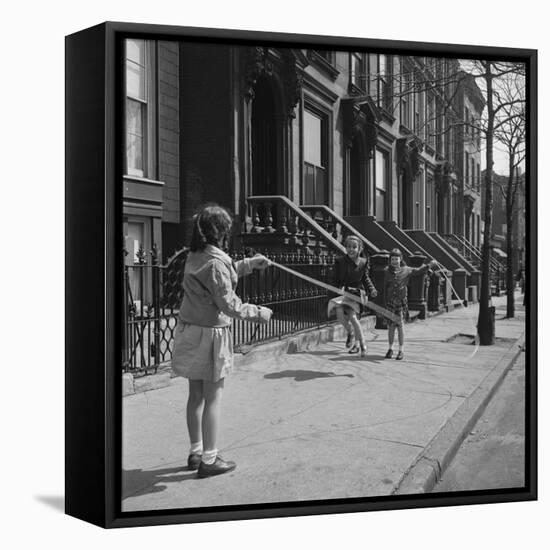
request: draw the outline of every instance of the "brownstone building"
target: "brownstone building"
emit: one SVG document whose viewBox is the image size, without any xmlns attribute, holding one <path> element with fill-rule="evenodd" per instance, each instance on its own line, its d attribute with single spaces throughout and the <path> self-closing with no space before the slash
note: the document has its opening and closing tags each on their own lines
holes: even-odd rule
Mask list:
<svg viewBox="0 0 550 550">
<path fill-rule="evenodd" d="M 124 225 L 128 263 L 136 262 L 140 246 L 147 251 L 157 245 L 162 262 L 188 243 L 191 216 L 200 205 L 212 201 L 224 205 L 235 214 L 235 249 L 247 244 L 267 250 L 340 251 L 343 233 L 358 232 L 362 237 L 368 254 L 375 255 L 398 245 L 409 263 L 417 256 L 434 256 L 452 275 L 462 298 L 468 300 L 468 287 L 477 287 L 479 274 L 474 257 L 465 251 L 480 245 L 480 133 L 477 126 L 485 103 L 480 91 L 456 59 L 398 56 L 376 53 L 179 42 L 128 40 L 126 47 L 126 151 L 124 183 Z"/>
</svg>

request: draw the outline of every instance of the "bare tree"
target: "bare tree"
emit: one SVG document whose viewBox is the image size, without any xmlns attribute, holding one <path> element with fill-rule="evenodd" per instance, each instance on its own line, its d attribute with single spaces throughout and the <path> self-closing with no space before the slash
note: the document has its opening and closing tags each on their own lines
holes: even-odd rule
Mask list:
<svg viewBox="0 0 550 550">
<path fill-rule="evenodd" d="M 503 105 L 500 118 L 502 122 L 495 131 L 495 137 L 506 149 L 508 156 L 508 175 L 506 185 L 500 186 L 500 190 L 505 200 L 506 222 L 507 231 L 506 236 L 507 268 L 506 276 L 507 300 L 507 317 L 511 318 L 515 316 L 514 297 L 515 280 L 514 275 L 514 251 L 513 242 L 515 226 L 517 222 L 515 208 L 517 196 L 521 189 L 521 179 L 518 173 L 518 168 L 523 162 L 525 158 L 526 121 L 525 112 L 525 79 L 522 73 L 514 73 L 503 79 L 499 86 L 498 97 Z"/>
<path fill-rule="evenodd" d="M 427 63 L 412 63 L 407 67 L 405 63 L 401 63 L 402 70 L 391 75 L 393 92 L 391 100 L 385 99 L 385 104 L 396 111 L 420 90 L 437 95 L 437 107 L 431 110 L 427 107 L 424 119 L 412 129 L 429 143 L 437 136 L 462 128 L 470 133 L 474 131 L 485 137 L 485 153 L 486 157 L 484 223 L 482 249 L 480 303 L 478 322 L 478 331 L 481 345 L 494 344 L 494 316 L 490 307 L 491 257 L 491 239 L 493 235 L 493 184 L 494 140 L 507 144 L 505 135 L 512 136 L 512 147 L 510 179 L 506 191 L 508 213 L 513 217 L 513 207 L 518 187 L 514 183 L 513 175 L 515 168 L 524 158 L 523 144 L 525 133 L 525 65 L 521 63 L 481 60 L 463 61 L 425 58 Z M 455 98 L 461 85 L 467 85 L 468 79 L 473 79 L 479 87 L 486 100 L 485 110 L 482 118 L 475 120 L 464 120 L 462 114 L 456 110 Z M 384 100 L 383 91 L 379 85 L 389 78 L 387 72 L 377 73 L 370 70 L 369 89 L 376 88 L 379 103 Z M 513 271 L 508 264 L 508 289 L 513 283 Z M 438 118 L 442 115 L 447 116 L 447 124 L 441 125 Z M 426 69 L 419 70 L 419 65 Z"/>
<path fill-rule="evenodd" d="M 482 270 L 478 324 L 478 332 L 481 346 L 494 344 L 494 312 L 490 305 L 490 269 L 491 241 L 493 230 L 493 187 L 494 143 L 496 136 L 506 125 L 519 118 L 516 111 L 518 105 L 524 105 L 524 94 L 515 93 L 510 96 L 504 93 L 508 83 L 525 74 L 525 64 L 498 62 L 483 60 L 472 63 L 472 74 L 483 81 L 487 100 L 486 111 L 486 127 L 485 131 L 486 143 L 485 200 L 485 206 L 484 231 L 482 249 Z"/>
</svg>

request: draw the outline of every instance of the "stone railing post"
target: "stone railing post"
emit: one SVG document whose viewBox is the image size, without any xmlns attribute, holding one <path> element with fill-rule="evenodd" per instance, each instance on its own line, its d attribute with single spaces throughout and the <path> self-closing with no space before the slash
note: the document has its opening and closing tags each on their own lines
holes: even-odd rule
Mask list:
<svg viewBox="0 0 550 550">
<path fill-rule="evenodd" d="M 457 294 L 459 299 L 462 300 L 465 305 L 467 304 L 467 275 L 466 270 L 462 268 L 457 268 L 459 269 L 454 270 L 452 278 L 452 284 Z M 457 296 L 453 296 L 454 299 L 457 299 Z"/>
</svg>

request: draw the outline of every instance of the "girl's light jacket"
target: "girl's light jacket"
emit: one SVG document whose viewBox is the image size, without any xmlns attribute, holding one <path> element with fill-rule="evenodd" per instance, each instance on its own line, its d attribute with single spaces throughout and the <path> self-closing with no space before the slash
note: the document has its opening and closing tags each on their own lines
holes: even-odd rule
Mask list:
<svg viewBox="0 0 550 550">
<path fill-rule="evenodd" d="M 203 251 L 189 252 L 185 265 L 183 283 L 184 294 L 178 317 L 179 322 L 192 324 L 204 327 L 225 327 L 231 324 L 231 317 L 253 322 L 264 321 L 268 320 L 268 310 L 252 304 L 243 303 L 235 293 L 238 277 L 251 273 L 250 259 L 245 259 L 234 263 L 229 256 L 220 249 L 208 244 Z"/>
</svg>

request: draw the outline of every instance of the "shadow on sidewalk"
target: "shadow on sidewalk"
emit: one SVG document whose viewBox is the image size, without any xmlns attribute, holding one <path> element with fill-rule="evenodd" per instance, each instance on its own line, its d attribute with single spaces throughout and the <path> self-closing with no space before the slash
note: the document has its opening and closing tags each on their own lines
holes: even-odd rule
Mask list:
<svg viewBox="0 0 550 550">
<path fill-rule="evenodd" d="M 137 495 L 156 493 L 162 492 L 166 489 L 166 485 L 156 485 L 159 483 L 173 483 L 191 480 L 197 478 L 197 472 L 193 471 L 187 470 L 187 466 L 182 464 L 182 466 L 178 467 L 155 470 L 143 470 L 139 469 L 131 470 L 122 470 L 122 499 Z M 176 473 L 180 475 L 171 475 Z"/>
<path fill-rule="evenodd" d="M 341 351 L 335 350 L 313 351 L 315 350 L 305 350 L 303 351 L 293 352 L 292 355 L 312 355 L 317 356 L 334 355 L 338 355 L 342 352 Z"/>
<path fill-rule="evenodd" d="M 344 377 L 353 378 L 354 374 L 336 374 L 332 372 L 309 371 L 305 370 L 286 370 L 278 372 L 264 375 L 264 378 L 269 379 L 292 378 L 296 381 L 306 381 L 319 378 L 323 378 Z"/>
<path fill-rule="evenodd" d="M 362 357 L 359 355 L 342 354 L 338 357 L 332 358 L 328 360 L 333 361 L 344 361 L 348 362 L 352 361 L 353 362 L 358 361 L 366 364 L 371 363 L 382 363 L 386 358 L 382 355 L 371 355 L 367 353 L 367 357 Z"/>
</svg>

